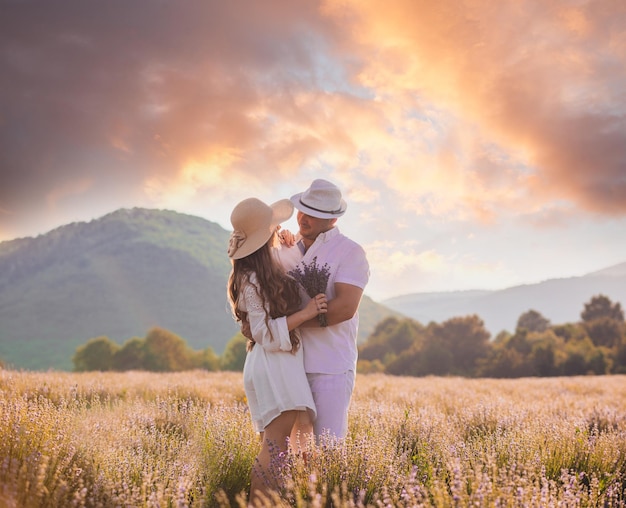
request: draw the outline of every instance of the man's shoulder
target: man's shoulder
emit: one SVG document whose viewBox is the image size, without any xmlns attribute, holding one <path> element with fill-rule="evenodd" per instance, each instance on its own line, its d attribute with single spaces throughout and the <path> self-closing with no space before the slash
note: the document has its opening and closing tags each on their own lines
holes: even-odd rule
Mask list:
<svg viewBox="0 0 626 508">
<path fill-rule="evenodd" d="M 347 236 L 343 233 L 341 231 L 338 227 L 335 227 L 325 233 L 326 236 L 325 239 L 328 243 L 333 241 L 338 242 L 343 242 L 352 243 L 358 245 L 358 243 Z"/>
<path fill-rule="evenodd" d="M 338 231 L 329 241 L 332 242 L 341 243 L 343 247 L 347 247 L 356 248 L 363 250 L 362 246 L 359 243 Z"/>
</svg>

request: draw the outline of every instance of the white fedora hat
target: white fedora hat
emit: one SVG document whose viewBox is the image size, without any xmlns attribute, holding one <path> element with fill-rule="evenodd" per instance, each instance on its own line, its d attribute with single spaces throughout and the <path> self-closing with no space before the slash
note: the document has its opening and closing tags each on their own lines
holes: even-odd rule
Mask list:
<svg viewBox="0 0 626 508">
<path fill-rule="evenodd" d="M 316 179 L 306 191 L 294 195 L 290 199 L 294 206 L 300 211 L 313 217 L 328 219 L 336 218 L 342 216 L 345 212 L 347 208 L 347 204 L 343 198 L 340 189 L 332 183 L 326 180 L 320 179 Z"/>
<path fill-rule="evenodd" d="M 234 230 L 231 235 L 228 250 L 228 256 L 232 259 L 240 259 L 251 254 L 263 246 L 277 229 L 278 225 L 291 217 L 293 213 L 293 204 L 287 199 L 280 200 L 269 206 L 256 198 L 249 198 L 238 203 L 232 211 L 230 220 Z"/>
</svg>

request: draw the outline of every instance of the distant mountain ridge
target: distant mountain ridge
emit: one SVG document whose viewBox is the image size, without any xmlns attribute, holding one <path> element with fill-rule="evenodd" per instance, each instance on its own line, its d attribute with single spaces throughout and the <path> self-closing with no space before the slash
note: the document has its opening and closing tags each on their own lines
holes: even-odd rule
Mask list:
<svg viewBox="0 0 626 508">
<path fill-rule="evenodd" d="M 535 284 L 522 285 L 495 291 L 483 290 L 429 293 L 417 293 L 399 296 L 383 300 L 382 304 L 404 315 L 426 324 L 432 321 L 441 322 L 453 317 L 477 314 L 485 323 L 486 328 L 494 335 L 504 330 L 514 332 L 519 316 L 529 310 L 536 310 L 555 324 L 578 322 L 585 303 L 589 302 L 594 295 L 602 294 L 626 308 L 626 262 L 578 277 L 551 279 Z"/>
<path fill-rule="evenodd" d="M 35 238 L 23 238 L 0 243 L 0 358 L 19 368 L 71 370 L 71 358 L 76 348 L 91 338 L 104 335 L 120 344 L 134 336 L 143 337 L 153 325 L 165 328 L 181 336 L 194 349 L 212 348 L 220 355 L 227 342 L 238 330 L 226 301 L 226 287 L 230 264 L 225 252 L 230 233 L 217 224 L 201 218 L 172 211 L 135 208 L 117 210 L 98 219 L 65 225 Z M 364 296 L 361 306 L 360 341 L 367 337 L 379 319 L 395 313 Z"/>
<path fill-rule="evenodd" d="M 68 224 L 34 238 L 21 238 L 0 243 L 0 358 L 19 368 L 68 370 L 72 368 L 71 358 L 76 348 L 91 338 L 104 335 L 121 344 L 133 336 L 144 337 L 151 327 L 159 326 L 180 335 L 195 350 L 210 346 L 220 355 L 226 343 L 238 330 L 226 302 L 225 291 L 230 264 L 224 250 L 230 233 L 217 224 L 201 218 L 172 211 L 135 208 L 118 210 L 93 221 Z M 554 324 L 577 322 L 585 303 L 598 294 L 603 294 L 626 307 L 626 262 L 579 277 L 556 279 L 494 291 L 483 290 L 412 294 L 395 297 L 379 303 L 364 295 L 360 308 L 359 343 L 363 342 L 379 322 L 391 315 L 411 317 L 425 324 L 444 321 L 452 317 L 478 314 L 494 337 L 501 330 L 513 331 L 520 315 L 530 309 L 540 312 Z"/>
<path fill-rule="evenodd" d="M 626 276 L 626 262 L 615 265 L 591 273 L 587 276 L 602 276 L 621 277 Z"/>
</svg>

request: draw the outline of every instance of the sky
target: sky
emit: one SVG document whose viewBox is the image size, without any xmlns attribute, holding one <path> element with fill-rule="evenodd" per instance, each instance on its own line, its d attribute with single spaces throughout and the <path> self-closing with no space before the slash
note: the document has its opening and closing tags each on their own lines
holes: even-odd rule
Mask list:
<svg viewBox="0 0 626 508">
<path fill-rule="evenodd" d="M 253 195 L 268 203 L 304 191 L 316 177 L 338 184 L 349 207 L 337 226 L 366 249 L 372 274 L 365 293 L 378 301 L 406 293 L 504 288 L 554 278 L 578 276 L 626 261 L 626 3 L 622 0 L 318 0 L 105 0 L 1 0 L 0 5 L 0 241 L 39 235 L 70 222 L 91 221 L 118 209 L 137 207 L 173 210 L 203 217 L 231 230 L 230 213 L 237 202 Z M 293 218 L 284 227 L 298 229 Z"/>
</svg>

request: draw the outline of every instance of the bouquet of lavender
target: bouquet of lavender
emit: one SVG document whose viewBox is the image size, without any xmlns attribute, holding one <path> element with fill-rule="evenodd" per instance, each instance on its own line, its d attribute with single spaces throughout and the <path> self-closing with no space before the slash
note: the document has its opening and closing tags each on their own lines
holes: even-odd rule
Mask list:
<svg viewBox="0 0 626 508">
<path fill-rule="evenodd" d="M 314 257 L 308 265 L 302 261 L 301 263 L 288 273 L 291 276 L 303 287 L 309 297 L 313 298 L 320 293 L 326 293 L 327 284 L 330 274 L 330 266 L 326 263 L 320 267 L 317 264 L 317 257 Z M 325 314 L 318 314 L 318 321 L 321 327 L 328 326 Z"/>
</svg>

